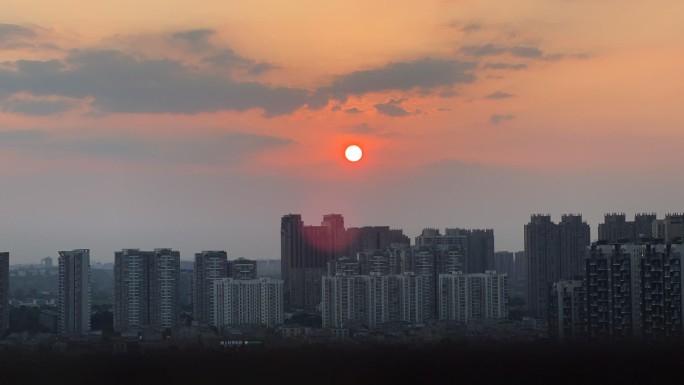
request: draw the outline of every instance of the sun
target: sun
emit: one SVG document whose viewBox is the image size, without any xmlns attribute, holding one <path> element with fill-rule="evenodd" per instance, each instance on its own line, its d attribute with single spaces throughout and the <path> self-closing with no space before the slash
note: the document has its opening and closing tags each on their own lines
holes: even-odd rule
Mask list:
<svg viewBox="0 0 684 385">
<path fill-rule="evenodd" d="M 345 153 L 345 157 L 351 162 L 355 162 L 359 161 L 362 157 L 363 152 L 362 151 L 362 150 L 359 146 L 355 145 L 351 145 L 346 148 Z"/>
</svg>

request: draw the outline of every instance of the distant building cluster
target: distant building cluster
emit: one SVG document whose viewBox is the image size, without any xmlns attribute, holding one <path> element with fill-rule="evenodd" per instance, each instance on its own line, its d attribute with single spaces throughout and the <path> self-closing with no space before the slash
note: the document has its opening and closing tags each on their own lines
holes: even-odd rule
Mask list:
<svg viewBox="0 0 684 385">
<path fill-rule="evenodd" d="M 416 237 L 414 247 L 402 231 L 385 226 L 380 226 L 345 229 L 342 215 L 332 214 L 324 216 L 321 226 L 304 226 L 300 214 L 283 216 L 281 223 L 282 270 L 284 279 L 286 306 L 290 309 L 310 312 L 320 310 L 324 328 L 344 328 L 353 327 L 371 329 L 388 324 L 421 325 L 441 320 L 466 323 L 473 320 L 494 320 L 507 318 L 507 276 L 495 272 L 494 230 L 447 228 L 443 234 L 438 229 L 426 228 Z M 452 277 L 462 277 L 465 287 L 453 286 L 451 291 L 447 284 Z M 466 308 L 457 317 L 452 310 L 454 305 Z M 510 269 L 515 270 L 514 258 Z"/>
</svg>

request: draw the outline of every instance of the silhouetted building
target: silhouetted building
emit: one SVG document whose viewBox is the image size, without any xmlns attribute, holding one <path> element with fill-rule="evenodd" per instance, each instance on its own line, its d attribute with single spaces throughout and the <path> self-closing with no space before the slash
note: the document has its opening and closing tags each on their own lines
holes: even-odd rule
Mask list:
<svg viewBox="0 0 684 385">
<path fill-rule="evenodd" d="M 66 335 L 82 335 L 90 331 L 91 299 L 89 249 L 76 249 L 72 251 L 60 251 L 58 262 L 59 268 L 58 291 L 59 333 Z"/>
<path fill-rule="evenodd" d="M 527 258 L 527 296 L 528 308 L 531 316 L 542 319 L 547 319 L 548 301 L 549 291 L 552 283 L 558 280 L 559 246 L 559 235 L 558 226 L 552 221 L 550 215 L 532 215 L 530 222 L 525 225 L 525 254 Z"/>
<path fill-rule="evenodd" d="M 507 274 L 509 278 L 515 277 L 515 266 L 514 253 L 506 251 L 500 251 L 495 253 L 495 266 L 494 270 L 498 273 L 503 273 Z"/>
<path fill-rule="evenodd" d="M 213 290 L 212 301 L 212 324 L 220 331 L 231 326 L 256 325 L 263 325 L 269 327 L 274 327 L 283 323 L 283 281 L 268 278 L 247 279 L 220 278 L 212 281 Z"/>
<path fill-rule="evenodd" d="M 515 272 L 514 279 L 518 280 L 523 281 L 527 279 L 527 260 L 526 255 L 524 251 L 515 252 L 515 261 L 514 259 L 515 267 Z"/>
<path fill-rule="evenodd" d="M 193 317 L 201 326 L 206 326 L 210 324 L 213 318 L 212 313 L 211 299 L 214 293 L 213 286 L 213 280 L 227 277 L 227 253 L 224 251 L 204 251 L 195 254 L 194 277 L 194 284 Z"/>
<path fill-rule="evenodd" d="M 41 260 L 41 267 L 46 268 L 52 268 L 53 266 L 53 261 L 51 257 L 46 257 L 42 259 Z"/>
<path fill-rule="evenodd" d="M 450 246 L 460 247 L 465 256 L 463 266 L 464 272 L 471 273 L 482 273 L 487 270 L 495 270 L 494 234 L 492 229 L 485 230 L 475 229 L 446 228 L 443 236 L 438 229 L 430 228 L 425 228 L 415 240 L 415 246 L 429 246 L 433 247 L 445 245 Z"/>
<path fill-rule="evenodd" d="M 194 297 L 194 269 L 181 269 L 180 274 L 180 303 L 182 307 L 190 307 L 193 305 Z"/>
<path fill-rule="evenodd" d="M 243 258 L 239 258 L 233 261 L 227 261 L 227 277 L 230 278 L 245 280 L 250 280 L 257 279 L 257 260 L 250 260 Z"/>
<path fill-rule="evenodd" d="M 587 307 L 585 286 L 583 281 L 579 280 L 562 280 L 552 284 L 549 308 L 549 334 L 551 338 L 562 342 L 573 341 L 583 341 L 586 337 L 586 311 Z"/>
<path fill-rule="evenodd" d="M 527 281 L 528 307 L 532 316 L 536 318 L 547 319 L 551 284 L 560 280 L 581 279 L 584 275 L 584 259 L 586 255 L 586 249 L 590 244 L 590 227 L 582 219 L 582 215 L 564 214 L 559 224 L 552 223 L 550 215 L 533 215 L 530 221 L 525 227 L 525 255 L 527 259 Z"/>
<path fill-rule="evenodd" d="M 115 252 L 115 260 L 114 273 L 115 277 L 114 316 L 114 329 L 120 331 L 136 331 L 147 327 L 160 330 L 177 326 L 180 316 L 180 252 L 169 249 L 160 248 L 153 251 L 142 251 L 138 249 L 125 249 L 120 252 Z"/>
<path fill-rule="evenodd" d="M 8 302 L 9 298 L 9 252 L 0 252 L 0 336 L 2 336 L 9 327 L 9 306 Z"/>
<path fill-rule="evenodd" d="M 610 213 L 604 215 L 604 223 L 598 224 L 598 240 L 610 243 L 625 242 L 638 242 L 641 237 L 658 237 L 653 232 L 653 223 L 656 219 L 656 215 L 652 213 L 639 213 L 635 215 L 634 221 L 627 221 L 624 213 Z"/>
<path fill-rule="evenodd" d="M 658 220 L 654 220 L 652 223 L 652 231 L 655 238 L 663 239 L 666 242 L 676 242 L 684 240 L 684 214 L 674 213 L 676 214 L 667 214 L 664 219 Z"/>
<path fill-rule="evenodd" d="M 583 221 L 581 215 L 562 215 L 562 218 L 558 225 L 559 237 L 559 268 L 558 277 L 563 280 L 578 279 L 583 279 L 585 267 L 584 261 L 587 249 L 590 245 L 590 227 L 587 223 Z"/>
</svg>

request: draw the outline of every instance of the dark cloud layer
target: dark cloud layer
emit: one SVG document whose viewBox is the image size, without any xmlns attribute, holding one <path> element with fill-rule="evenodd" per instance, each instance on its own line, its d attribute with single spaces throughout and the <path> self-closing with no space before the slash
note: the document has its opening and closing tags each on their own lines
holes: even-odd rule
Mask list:
<svg viewBox="0 0 684 385">
<path fill-rule="evenodd" d="M 539 59 L 544 57 L 544 52 L 536 46 L 517 46 L 509 47 L 491 44 L 477 45 L 470 45 L 464 46 L 459 49 L 459 53 L 470 56 L 480 57 L 501 55 L 507 53 L 513 56 L 522 58 L 533 59 Z"/>
<path fill-rule="evenodd" d="M 496 62 L 492 63 L 486 63 L 483 67 L 484 69 L 505 70 L 523 70 L 528 68 L 527 64 L 519 63 L 514 64 L 510 63 L 499 62 Z"/>
<path fill-rule="evenodd" d="M 0 24 L 0 44 L 5 43 L 12 39 L 19 37 L 20 38 L 34 37 L 35 33 L 33 29 L 26 27 L 18 25 L 12 24 Z"/>
<path fill-rule="evenodd" d="M 387 116 L 394 117 L 401 117 L 410 115 L 411 113 L 402 107 L 401 108 L 401 104 L 405 99 L 390 99 L 388 102 L 375 104 L 374 106 L 379 113 Z"/>
<path fill-rule="evenodd" d="M 12 98 L 0 101 L 0 111 L 23 115 L 45 116 L 52 115 L 67 111 L 73 107 L 73 103 L 67 101 L 61 100 L 31 99 Z"/>
<path fill-rule="evenodd" d="M 510 98 L 514 96 L 513 94 L 508 93 L 500 91 L 496 91 L 496 92 L 489 94 L 485 96 L 485 99 L 493 100 Z"/>
<path fill-rule="evenodd" d="M 262 109 L 267 117 L 288 114 L 304 106 L 309 98 L 309 93 L 302 89 L 280 87 L 272 88 L 256 82 L 239 82 L 193 70 L 176 61 L 140 58 L 118 51 L 77 50 L 70 53 L 64 61 L 20 61 L 15 63 L 16 70 L 0 70 L 0 93 L 26 92 L 35 95 L 57 95 L 76 98 L 93 97 L 93 106 L 106 113 L 178 113 L 191 114 L 224 110 L 244 111 L 256 108 Z"/>
<path fill-rule="evenodd" d="M 394 62 L 380 68 L 356 71 L 345 75 L 338 76 L 333 82 L 331 86 L 320 89 L 319 93 L 331 96 L 336 99 L 345 100 L 348 95 L 358 95 L 371 92 L 402 91 L 407 91 L 415 89 L 430 89 L 462 83 L 472 83 L 476 77 L 472 72 L 476 67 L 476 63 L 456 60 L 424 58 L 419 60 L 403 62 Z"/>
</svg>

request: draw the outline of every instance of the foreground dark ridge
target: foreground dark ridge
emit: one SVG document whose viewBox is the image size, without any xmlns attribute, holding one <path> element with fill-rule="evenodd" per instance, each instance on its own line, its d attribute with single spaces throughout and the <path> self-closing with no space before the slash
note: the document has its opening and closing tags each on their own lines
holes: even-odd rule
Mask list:
<svg viewBox="0 0 684 385">
<path fill-rule="evenodd" d="M 562 346 L 540 343 L 501 344 L 485 346 L 466 344 L 444 343 L 431 346 L 357 347 L 331 347 L 317 346 L 249 351 L 167 350 L 144 354 L 90 354 L 18 353 L 6 351 L 0 354 L 0 370 L 3 384 L 74 383 L 109 384 L 282 384 L 451 383 L 463 384 L 506 383 L 580 384 L 631 383 L 656 384 L 684 384 L 684 371 L 680 370 L 684 358 L 684 344 L 660 345 Z"/>
</svg>

